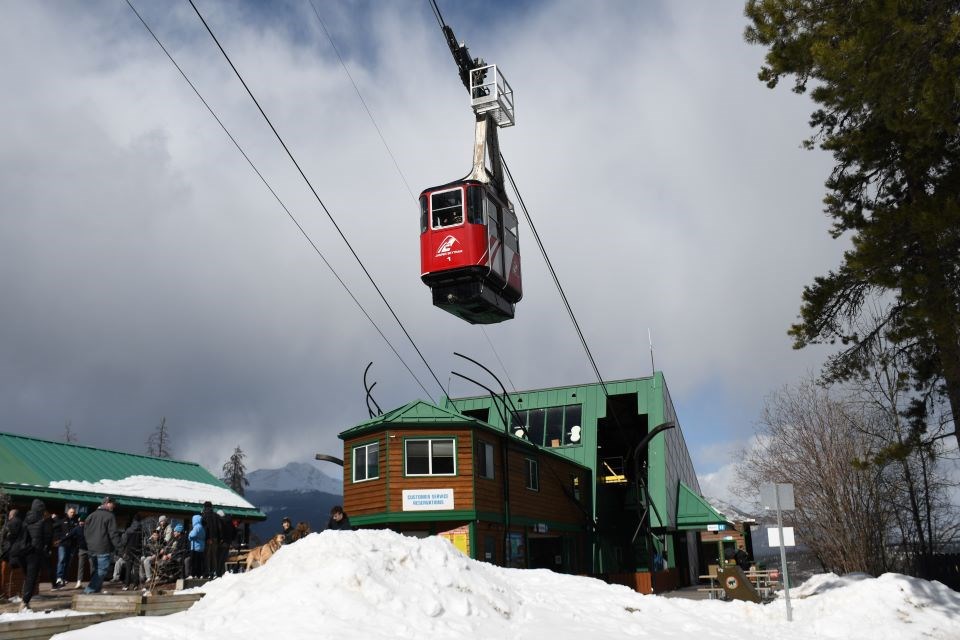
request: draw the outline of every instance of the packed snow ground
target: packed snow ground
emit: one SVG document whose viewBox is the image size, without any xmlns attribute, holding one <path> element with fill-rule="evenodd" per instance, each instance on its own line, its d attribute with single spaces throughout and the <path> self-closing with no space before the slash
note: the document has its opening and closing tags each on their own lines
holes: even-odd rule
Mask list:
<svg viewBox="0 0 960 640">
<path fill-rule="evenodd" d="M 207 595 L 187 612 L 161 617 L 127 618 L 56 636 L 73 640 L 167 640 L 174 638 L 234 639 L 238 638 L 491 639 L 530 639 L 637 638 L 722 640 L 808 640 L 812 638 L 869 638 L 873 640 L 960 639 L 960 595 L 940 584 L 893 574 L 878 577 L 819 575 L 795 590 L 793 600 L 794 622 L 787 623 L 782 599 L 765 606 L 740 602 L 699 601 L 639 595 L 630 589 L 587 578 L 536 570 L 505 569 L 466 558 L 443 538 L 414 539 L 385 530 L 316 533 L 280 550 L 267 565 L 245 574 L 228 575 L 204 586 Z"/>
</svg>

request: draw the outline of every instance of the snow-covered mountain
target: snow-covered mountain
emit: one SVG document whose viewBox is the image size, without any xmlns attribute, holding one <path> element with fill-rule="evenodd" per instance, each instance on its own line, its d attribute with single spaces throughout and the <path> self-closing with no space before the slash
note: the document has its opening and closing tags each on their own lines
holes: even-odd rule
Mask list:
<svg viewBox="0 0 960 640">
<path fill-rule="evenodd" d="M 247 478 L 250 483 L 246 491 L 263 492 L 267 491 L 276 492 L 294 492 L 298 493 L 317 492 L 342 495 L 342 478 L 335 478 L 328 475 L 309 463 L 292 462 L 281 468 L 277 469 L 259 469 L 248 474 Z"/>
<path fill-rule="evenodd" d="M 749 522 L 758 520 L 759 518 L 746 512 L 745 510 L 726 501 L 708 496 L 704 497 L 712 507 L 731 522 Z"/>
</svg>

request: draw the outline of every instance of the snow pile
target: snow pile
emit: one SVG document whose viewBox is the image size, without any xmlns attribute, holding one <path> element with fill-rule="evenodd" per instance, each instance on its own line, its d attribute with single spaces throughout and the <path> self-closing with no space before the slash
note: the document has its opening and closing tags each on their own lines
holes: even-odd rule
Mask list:
<svg viewBox="0 0 960 640">
<path fill-rule="evenodd" d="M 388 531 L 328 532 L 312 535 L 280 550 L 268 564 L 246 574 L 228 575 L 203 587 L 208 595 L 186 612 L 164 617 L 128 618 L 57 636 L 70 639 L 165 640 L 178 637 L 196 637 L 213 640 L 243 637 L 405 639 L 574 639 L 606 637 L 745 639 L 869 638 L 873 640 L 927 638 L 946 640 L 960 638 L 960 596 L 940 584 L 894 575 L 843 583 L 842 579 L 821 579 L 822 591 L 794 600 L 794 623 L 786 623 L 783 600 L 765 606 L 739 602 L 699 601 L 639 595 L 629 589 L 588 578 L 556 574 L 546 570 L 505 569 L 466 558 L 443 538 L 414 539 Z"/>
<path fill-rule="evenodd" d="M 217 506 L 234 507 L 252 509 L 256 508 L 243 498 L 227 488 L 195 481 L 151 476 L 138 475 L 116 480 L 105 479 L 95 482 L 69 480 L 53 481 L 49 483 L 49 487 L 58 489 L 89 492 L 105 496 L 121 497 L 125 496 L 172 501 L 181 503 L 200 504 L 208 500 Z"/>
</svg>

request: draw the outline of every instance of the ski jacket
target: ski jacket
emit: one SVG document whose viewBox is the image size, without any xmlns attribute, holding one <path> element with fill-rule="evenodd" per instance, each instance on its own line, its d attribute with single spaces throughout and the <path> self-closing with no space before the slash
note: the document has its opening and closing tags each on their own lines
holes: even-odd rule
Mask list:
<svg viewBox="0 0 960 640">
<path fill-rule="evenodd" d="M 193 515 L 191 520 L 192 528 L 188 536 L 190 543 L 190 550 L 196 552 L 201 552 L 205 550 L 207 537 L 206 531 L 202 523 L 201 515 Z"/>
<path fill-rule="evenodd" d="M 116 524 L 116 518 L 113 512 L 101 506 L 86 518 L 83 532 L 89 554 L 96 555 L 109 554 L 121 548 L 121 533 Z"/>
</svg>

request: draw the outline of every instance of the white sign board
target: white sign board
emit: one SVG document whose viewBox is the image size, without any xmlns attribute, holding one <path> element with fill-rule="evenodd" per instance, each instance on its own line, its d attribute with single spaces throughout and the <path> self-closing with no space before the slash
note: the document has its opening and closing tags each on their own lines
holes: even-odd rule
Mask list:
<svg viewBox="0 0 960 640">
<path fill-rule="evenodd" d="M 722 531 L 726 529 L 726 524 L 707 524 L 707 531 L 713 532 Z"/>
<path fill-rule="evenodd" d="M 781 511 L 790 511 L 795 510 L 794 491 L 793 485 L 788 483 L 767 483 L 760 486 L 760 498 L 761 506 L 767 509 L 777 509 L 779 500 L 779 507 Z"/>
<path fill-rule="evenodd" d="M 402 507 L 403 511 L 418 511 L 449 510 L 454 508 L 454 493 L 452 488 L 447 488 L 443 489 L 402 490 Z"/>
<path fill-rule="evenodd" d="M 780 547 L 780 540 L 779 529 L 776 527 L 771 527 L 767 529 L 768 539 L 768 543 L 770 547 Z M 787 547 L 791 547 L 795 546 L 794 527 L 783 527 L 783 546 Z"/>
</svg>

